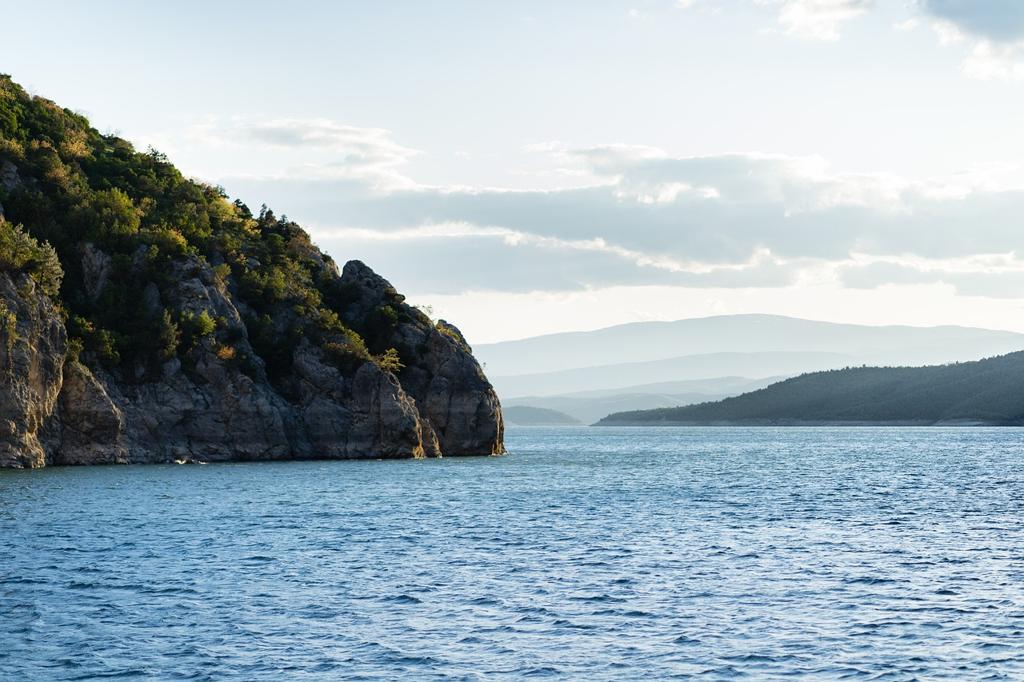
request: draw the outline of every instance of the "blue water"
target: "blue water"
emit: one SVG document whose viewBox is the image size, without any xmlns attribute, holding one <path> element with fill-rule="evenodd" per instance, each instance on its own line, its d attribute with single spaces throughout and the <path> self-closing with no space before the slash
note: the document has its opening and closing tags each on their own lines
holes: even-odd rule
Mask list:
<svg viewBox="0 0 1024 682">
<path fill-rule="evenodd" d="M 208 680 L 569 678 L 622 679 L 682 677 L 856 679 L 1024 679 L 1024 429 L 701 429 L 563 428 L 512 430 L 508 457 L 430 461 L 324 462 L 74 468 L 0 473 L 0 680 L 56 680 L 107 677 Z"/>
</svg>

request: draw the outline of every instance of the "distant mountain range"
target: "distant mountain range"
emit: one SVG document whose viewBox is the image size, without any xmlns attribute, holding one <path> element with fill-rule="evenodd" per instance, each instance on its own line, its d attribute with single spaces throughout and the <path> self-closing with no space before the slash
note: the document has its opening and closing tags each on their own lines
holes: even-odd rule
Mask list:
<svg viewBox="0 0 1024 682">
<path fill-rule="evenodd" d="M 492 382 L 500 396 L 553 396 L 586 391 L 627 393 L 631 386 L 668 380 L 681 381 L 711 380 L 726 377 L 756 378 L 786 376 L 827 368 L 839 368 L 863 363 L 858 356 L 810 351 L 772 351 L 763 353 L 714 353 L 684 356 L 660 360 L 571 369 L 555 372 L 514 376 L 492 376 Z"/>
<path fill-rule="evenodd" d="M 533 426 L 577 425 L 581 422 L 572 416 L 556 410 L 526 406 L 511 406 L 503 409 L 505 423 L 510 425 Z"/>
<path fill-rule="evenodd" d="M 532 375 L 571 369 L 649 361 L 715 353 L 820 352 L 865 358 L 883 357 L 886 363 L 932 364 L 965 359 L 976 359 L 1024 349 L 1024 335 L 1012 332 L 953 326 L 928 327 L 851 325 L 807 320 L 773 315 L 745 314 L 686 319 L 676 321 L 631 323 L 592 331 L 553 334 L 506 342 L 474 345 L 474 354 L 486 364 L 489 377 Z M 686 377 L 664 377 L 667 381 Z"/>
<path fill-rule="evenodd" d="M 655 383 L 616 389 L 584 391 L 552 396 L 531 396 L 507 399 L 502 403 L 508 423 L 526 423 L 509 418 L 509 413 L 522 407 L 542 408 L 556 411 L 585 424 L 591 424 L 613 412 L 628 411 L 677 406 L 710 401 L 758 389 L 785 377 L 778 377 L 763 379 L 748 379 L 741 377 L 723 377 L 713 379 Z"/>
<path fill-rule="evenodd" d="M 868 367 L 810 373 L 776 383 L 762 389 L 720 401 L 688 406 L 613 414 L 600 421 L 598 425 L 811 425 L 815 424 L 986 425 L 1024 425 L 1024 351 L 983 360 L 938 366 L 878 368 Z"/>
<path fill-rule="evenodd" d="M 476 356 L 482 361 L 504 405 L 535 407 L 559 411 L 588 424 L 613 412 L 669 407 L 716 400 L 761 388 L 781 378 L 821 370 L 863 366 L 932 365 L 991 357 L 1024 349 L 1024 334 L 964 327 L 865 326 L 814 321 L 771 315 L 733 315 L 660 322 L 634 323 L 587 332 L 562 333 L 474 347 Z"/>
</svg>

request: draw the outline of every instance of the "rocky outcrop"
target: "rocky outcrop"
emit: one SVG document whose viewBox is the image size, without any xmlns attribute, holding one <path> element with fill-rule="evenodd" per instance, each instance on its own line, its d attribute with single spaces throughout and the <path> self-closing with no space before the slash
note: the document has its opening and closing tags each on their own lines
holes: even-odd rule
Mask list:
<svg viewBox="0 0 1024 682">
<path fill-rule="evenodd" d="M 4 191 L 8 192 L 18 187 L 21 183 L 20 177 L 16 165 L 6 159 L 0 162 L 0 186 Z"/>
<path fill-rule="evenodd" d="M 16 166 L 8 160 L 2 160 L 0 163 L 0 188 L 5 192 L 9 192 L 19 186 L 21 182 Z M 4 219 L 5 213 L 2 205 L 0 205 L 0 222 Z"/>
<path fill-rule="evenodd" d="M 220 359 L 210 348 L 204 349 L 193 371 L 186 371 L 177 360 L 167 364 L 159 381 L 122 385 L 108 379 L 113 401 L 125 410 L 124 438 L 133 462 L 265 460 L 282 459 L 340 459 L 421 457 L 427 454 L 422 441 L 422 423 L 414 403 L 403 392 L 397 380 L 371 362 L 364 363 L 348 378 L 324 361 L 320 350 L 304 342 L 295 352 L 295 369 L 300 378 L 298 393 L 293 402 L 284 399 L 268 383 L 255 380 Z"/>
<path fill-rule="evenodd" d="M 82 271 L 86 294 L 91 301 L 96 301 L 102 293 L 110 277 L 112 261 L 111 257 L 97 248 L 90 242 L 83 242 L 80 247 Z"/>
<path fill-rule="evenodd" d="M 76 361 L 65 362 L 63 369 L 63 383 L 55 413 L 48 420 L 43 440 L 48 462 L 55 465 L 128 463 L 129 459 L 128 450 L 125 445 L 125 420 L 122 412 L 113 402 L 103 386 L 87 367 Z"/>
<path fill-rule="evenodd" d="M 289 376 L 272 383 L 248 340 L 246 326 L 226 284 L 215 276 L 211 267 L 194 257 L 180 261 L 168 279 L 175 284 L 164 291 L 140 291 L 141 305 L 197 314 L 204 311 L 219 320 L 220 333 L 234 339 L 231 353 L 226 354 L 214 336 L 203 338 L 189 356 L 192 362 L 186 368 L 177 357 L 163 364 L 155 378 L 140 367 L 117 374 L 65 358 L 68 337 L 53 305 L 26 276 L 16 281 L 0 274 L 0 305 L 10 313 L 0 318 L 0 467 L 163 462 L 304 459 L 404 458 L 503 454 L 503 427 L 498 400 L 458 330 L 444 323 L 433 324 L 425 315 L 400 302 L 402 321 L 392 330 L 387 344 L 397 349 L 404 367 L 396 374 L 367 359 L 342 369 L 326 357 L 323 350 L 304 339 L 294 348 Z M 347 264 L 339 283 L 350 290 L 352 313 L 374 309 L 396 295 L 390 285 L 360 262 Z M 91 298 L 101 293 L 107 256 L 90 244 L 81 248 L 82 265 L 95 289 L 86 292 Z M 238 362 L 239 355 L 256 359 L 248 368 Z"/>
<path fill-rule="evenodd" d="M 436 456 L 440 454 L 430 438 L 430 426 L 424 423 L 414 401 L 409 398 L 396 378 L 371 362 L 364 363 L 348 378 L 325 362 L 321 351 L 304 342 L 295 352 L 294 365 L 300 379 L 299 414 L 305 457 L 319 457 L 331 452 L 346 458 L 390 458 Z"/>
<path fill-rule="evenodd" d="M 0 273 L 0 467 L 37 467 L 46 464 L 46 453 L 40 440 L 40 434 L 56 407 L 63 383 L 63 367 L 67 344 L 66 332 L 55 308 L 30 277 Z"/>
<path fill-rule="evenodd" d="M 383 344 L 396 349 L 404 366 L 398 374 L 402 387 L 412 397 L 431 428 L 443 453 L 453 455 L 502 454 L 504 428 L 499 400 L 464 338 L 457 328 L 442 320 L 435 324 L 422 312 L 404 303 L 389 283 L 360 261 L 351 261 L 344 266 L 341 281 L 359 303 L 348 310 L 346 320 L 352 323 L 367 317 L 370 311 L 388 305 L 398 308 L 397 323 Z"/>
</svg>

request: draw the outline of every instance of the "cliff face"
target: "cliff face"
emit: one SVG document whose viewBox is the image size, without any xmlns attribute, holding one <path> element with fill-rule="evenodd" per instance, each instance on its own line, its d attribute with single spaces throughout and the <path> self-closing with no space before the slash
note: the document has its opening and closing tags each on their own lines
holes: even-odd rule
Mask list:
<svg viewBox="0 0 1024 682">
<path fill-rule="evenodd" d="M 501 410 L 496 396 L 458 331 L 446 324 L 433 324 L 426 316 L 402 303 L 403 320 L 390 331 L 389 346 L 397 349 L 405 367 L 394 373 L 372 360 L 355 361 L 342 368 L 329 361 L 323 350 L 303 338 L 294 348 L 288 374 L 271 382 L 261 362 L 248 372 L 218 350 L 216 336 L 204 337 L 189 355 L 189 367 L 176 357 L 163 364 L 158 377 L 139 382 L 67 357 L 67 333 L 54 305 L 29 277 L 0 274 L 0 331 L 0 467 L 189 461 L 438 457 L 446 455 L 491 455 L 504 453 Z M 179 265 L 161 303 L 178 314 L 196 309 L 212 311 L 225 321 L 223 334 L 236 336 L 235 353 L 254 354 L 245 326 L 227 288 L 217 281 L 210 267 L 187 261 Z M 394 289 L 362 263 L 351 262 L 338 282 L 351 285 L 348 317 L 357 323 L 363 310 L 376 310 Z M 106 255 L 91 246 L 82 250 L 84 261 L 102 261 Z"/>
<path fill-rule="evenodd" d="M 503 423 L 500 405 L 494 391 L 459 330 L 443 320 L 433 325 L 427 316 L 403 303 L 401 307 L 405 321 L 399 323 L 387 336 L 385 345 L 397 350 L 405 365 L 398 374 L 403 389 L 416 403 L 428 429 L 426 450 L 439 447 L 444 454 L 459 455 L 481 454 L 481 444 L 491 444 L 486 454 L 503 454 Z M 351 261 L 345 265 L 340 281 L 359 304 L 347 306 L 344 320 L 355 327 L 360 316 L 385 304 L 388 292 L 393 290 L 389 283 L 359 261 Z"/>
<path fill-rule="evenodd" d="M 31 278 L 24 276 L 14 278 L 0 272 L 0 467 L 36 467 L 45 465 L 46 453 L 40 440 L 40 434 L 56 407 L 63 383 L 63 362 L 66 351 L 67 335 L 54 307 Z"/>
</svg>

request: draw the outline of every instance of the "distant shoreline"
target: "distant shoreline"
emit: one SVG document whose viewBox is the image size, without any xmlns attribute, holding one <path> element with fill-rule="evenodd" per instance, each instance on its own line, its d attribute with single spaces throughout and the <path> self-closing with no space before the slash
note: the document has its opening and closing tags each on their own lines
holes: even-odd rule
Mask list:
<svg viewBox="0 0 1024 682">
<path fill-rule="evenodd" d="M 958 420 L 938 421 L 916 420 L 863 421 L 817 420 L 731 420 L 703 422 L 688 421 L 672 422 L 630 421 L 600 422 L 590 425 L 596 427 L 613 427 L 620 426 L 643 427 L 948 427 L 1020 427 L 1024 425 L 1018 422 L 992 422 L 973 420 Z"/>
</svg>

